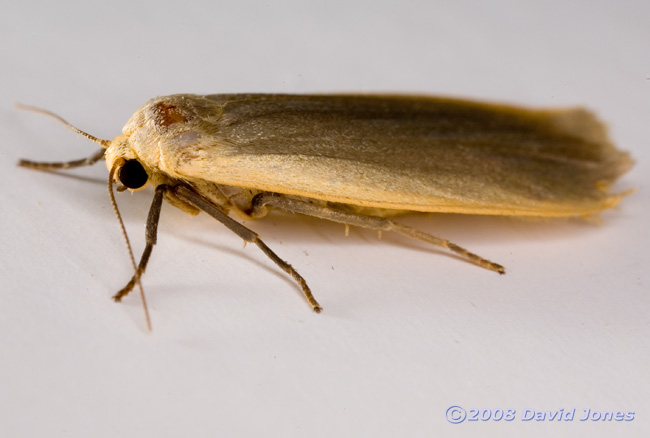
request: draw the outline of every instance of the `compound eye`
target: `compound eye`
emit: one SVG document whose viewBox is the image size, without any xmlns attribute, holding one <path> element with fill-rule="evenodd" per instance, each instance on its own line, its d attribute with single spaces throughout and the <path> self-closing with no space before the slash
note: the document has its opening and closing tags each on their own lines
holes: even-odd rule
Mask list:
<svg viewBox="0 0 650 438">
<path fill-rule="evenodd" d="M 148 176 L 144 168 L 138 160 L 130 159 L 125 162 L 123 166 L 119 170 L 118 177 L 121 184 L 130 189 L 137 189 L 143 187 L 146 183 L 148 179 Z"/>
</svg>

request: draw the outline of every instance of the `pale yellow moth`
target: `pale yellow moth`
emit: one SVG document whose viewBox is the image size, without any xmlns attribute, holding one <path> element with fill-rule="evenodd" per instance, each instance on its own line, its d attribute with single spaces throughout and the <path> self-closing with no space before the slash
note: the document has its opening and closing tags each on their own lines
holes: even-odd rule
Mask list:
<svg viewBox="0 0 650 438">
<path fill-rule="evenodd" d="M 204 211 L 220 221 L 246 241 L 255 243 L 280 267 L 296 280 L 314 311 L 321 311 L 306 282 L 296 270 L 270 250 L 256 234 L 227 215 L 232 211 L 248 219 L 265 217 L 270 207 L 380 231 L 393 231 L 448 249 L 478 266 L 504 274 L 504 268 L 448 241 L 393 221 L 390 217 L 407 212 L 432 212 L 549 217 L 589 216 L 617 205 L 625 193 L 609 194 L 606 188 L 633 165 L 631 158 L 610 143 L 603 125 L 589 112 L 582 109 L 554 110 L 531 110 L 516 107 L 434 97 L 389 95 L 290 95 L 252 94 L 192 95 L 186 94 L 154 98 L 137 111 L 123 128 L 123 134 L 110 141 L 98 139 L 73 127 L 53 113 L 37 110 L 57 118 L 78 133 L 100 144 L 103 148 L 89 158 L 65 163 L 39 163 L 22 160 L 19 165 L 42 170 L 90 165 L 104 158 L 109 172 L 109 186 L 118 182 L 118 190 L 138 191 L 150 185 L 156 189 L 147 224 L 146 247 L 131 281 L 113 297 L 117 301 L 130 292 L 143 274 L 155 242 L 162 199 L 192 215 Z"/>
</svg>

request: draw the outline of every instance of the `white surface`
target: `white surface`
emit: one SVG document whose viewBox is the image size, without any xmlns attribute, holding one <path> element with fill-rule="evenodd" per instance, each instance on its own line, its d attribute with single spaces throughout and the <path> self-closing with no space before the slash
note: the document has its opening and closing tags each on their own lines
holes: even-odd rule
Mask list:
<svg viewBox="0 0 650 438">
<path fill-rule="evenodd" d="M 647 2 L 460 2 L 207 2 L 184 5 L 114 2 L 15 2 L 0 13 L 2 84 L 0 90 L 2 259 L 0 265 L 3 302 L 0 308 L 0 435 L 8 437 L 221 436 L 517 436 L 648 436 L 650 430 L 649 194 L 650 8 Z M 576 222 L 525 222 L 508 219 L 454 216 L 408 217 L 403 221 L 449 239 L 508 267 L 508 275 L 498 276 L 400 237 L 356 230 L 346 239 L 340 225 L 280 216 L 249 225 L 305 276 L 326 311 L 312 315 L 295 285 L 253 246 L 242 249 L 240 240 L 205 215 L 193 218 L 165 205 L 157 244 L 145 280 L 155 332 L 146 333 L 137 295 L 113 305 L 109 297 L 131 277 L 128 259 L 105 189 L 106 170 L 102 164 L 61 176 L 16 168 L 17 159 L 64 160 L 88 156 L 96 147 L 46 118 L 12 109 L 15 100 L 50 109 L 102 139 L 115 137 L 131 114 L 151 96 L 180 93 L 252 92 L 396 91 L 454 95 L 540 106 L 586 105 L 609 123 L 614 141 L 634 155 L 637 165 L 615 189 L 638 188 L 617 210 L 604 213 L 602 226 Z M 140 252 L 151 192 L 117 196 L 134 246 Z M 450 405 L 482 409 L 516 409 L 516 421 L 448 423 L 444 413 Z M 521 422 L 523 409 L 554 410 L 577 409 L 574 422 Z M 636 412 L 632 422 L 579 422 L 583 409 Z"/>
</svg>

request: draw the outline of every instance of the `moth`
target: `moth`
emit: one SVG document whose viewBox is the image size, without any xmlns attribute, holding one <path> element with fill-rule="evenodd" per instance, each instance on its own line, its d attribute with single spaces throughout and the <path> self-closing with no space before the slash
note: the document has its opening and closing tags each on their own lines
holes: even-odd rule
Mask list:
<svg viewBox="0 0 650 438">
<path fill-rule="evenodd" d="M 55 117 L 72 130 L 101 145 L 102 149 L 85 159 L 60 163 L 44 163 L 22 160 L 19 165 L 36 169 L 63 169 L 94 164 L 103 159 L 109 171 L 109 188 L 118 183 L 117 191 L 139 191 L 150 185 L 155 190 L 146 226 L 146 246 L 138 264 L 130 281 L 113 298 L 118 302 L 139 283 L 157 239 L 157 227 L 163 200 L 190 214 L 208 213 L 247 242 L 254 243 L 275 263 L 296 281 L 314 312 L 322 310 L 305 281 L 291 265 L 279 257 L 256 234 L 228 214 L 250 219 L 262 218 L 273 208 L 364 228 L 395 232 L 444 248 L 481 267 L 502 274 L 506 269 L 449 241 L 396 222 L 393 217 L 406 212 L 421 212 L 550 217 L 590 216 L 617 205 L 626 193 L 608 193 L 608 187 L 632 166 L 632 158 L 612 145 L 602 124 L 585 109 L 535 110 L 512 106 L 424 96 L 380 95 L 179 94 L 151 99 L 130 118 L 119 136 L 110 141 L 99 139 L 76 128 L 51 112 L 25 107 Z"/>
</svg>

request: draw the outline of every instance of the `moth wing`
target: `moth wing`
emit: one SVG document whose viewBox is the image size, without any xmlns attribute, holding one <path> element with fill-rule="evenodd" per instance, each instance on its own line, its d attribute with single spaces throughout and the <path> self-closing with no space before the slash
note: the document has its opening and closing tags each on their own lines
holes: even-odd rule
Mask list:
<svg viewBox="0 0 650 438">
<path fill-rule="evenodd" d="M 607 193 L 606 188 L 632 165 L 632 159 L 611 144 L 601 123 L 590 113 L 582 109 L 543 111 L 449 99 L 409 96 L 326 95 L 320 96 L 282 95 L 213 95 L 202 97 L 218 105 L 222 113 L 218 120 L 198 126 L 200 141 L 174 149 L 174 153 L 164 157 L 170 172 L 190 179 L 200 179 L 222 184 L 369 207 L 430 212 L 546 216 L 588 215 L 616 205 L 623 195 Z"/>
</svg>

